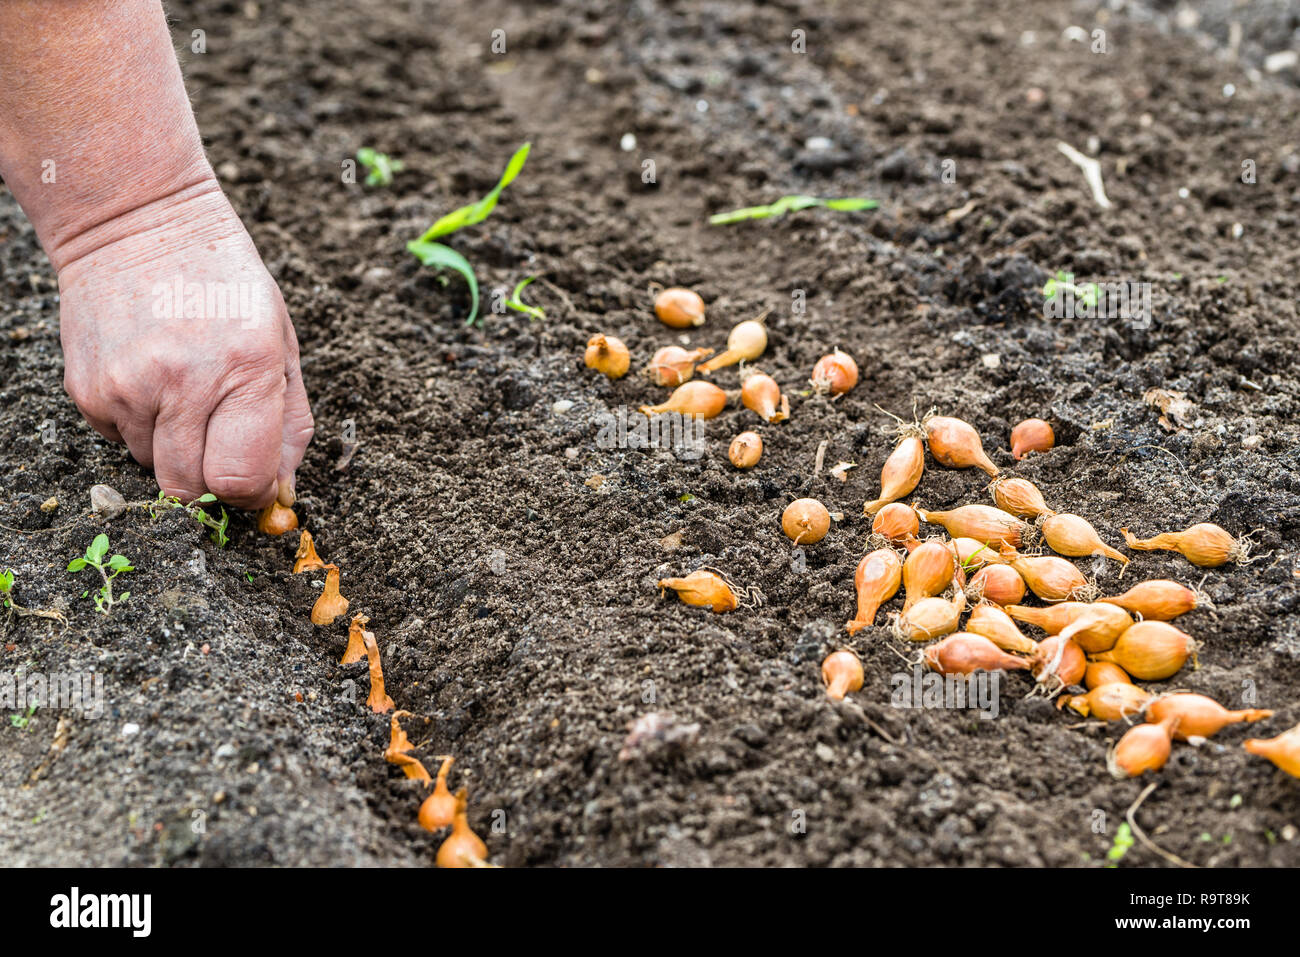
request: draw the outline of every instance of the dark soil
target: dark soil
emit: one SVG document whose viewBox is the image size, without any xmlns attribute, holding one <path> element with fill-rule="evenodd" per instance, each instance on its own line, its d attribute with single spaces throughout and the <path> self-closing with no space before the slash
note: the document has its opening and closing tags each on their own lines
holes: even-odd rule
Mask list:
<svg viewBox="0 0 1300 957">
<path fill-rule="evenodd" d="M 1300 722 L 1300 391 L 1296 203 L 1300 196 L 1300 93 L 1289 77 L 1260 74 L 1249 58 L 1277 50 L 1272 26 L 1252 26 L 1240 59 L 1206 53 L 1219 3 L 1198 32 L 1082 2 L 913 0 L 907 4 L 594 2 L 437 4 L 319 0 L 308 5 L 201 2 L 168 5 L 212 161 L 282 287 L 299 332 L 318 433 L 299 478 L 300 516 L 379 637 L 389 688 L 424 761 L 455 753 L 454 786 L 469 786 L 473 823 L 503 865 L 1100 865 L 1143 781 L 1112 781 L 1104 754 L 1121 729 L 1066 716 L 1007 678 L 996 721 L 967 711 L 892 709 L 889 680 L 915 652 L 876 627 L 849 641 L 866 662 L 866 687 L 838 706 L 823 693 L 818 667 L 855 608 L 851 577 L 870 527 L 860 513 L 892 444 L 880 407 L 907 418 L 933 407 L 975 423 L 997 464 L 1038 483 L 1052 505 L 1090 518 L 1110 543 L 1208 520 L 1255 538 L 1262 561 L 1204 572 L 1171 553 L 1141 553 L 1121 582 L 1116 565 L 1083 563 L 1107 594 L 1155 576 L 1201 585 L 1218 606 L 1178 622 L 1204 643 L 1199 665 L 1169 681 L 1239 707 L 1249 688 L 1276 717 L 1175 751 L 1137 820 L 1162 848 L 1202 866 L 1300 865 L 1300 785 L 1240 746 Z M 70 625 L 23 618 L 4 635 L 0 671 L 99 671 L 108 683 L 103 717 L 45 710 L 0 728 L 0 859 L 14 864 L 431 864 L 440 839 L 415 824 L 422 790 L 382 760 L 390 723 L 365 709 L 365 665 L 338 666 L 347 624 L 315 629 L 307 619 L 320 584 L 289 573 L 295 542 L 262 538 L 242 514 L 224 551 L 179 511 L 154 521 L 140 508 L 106 525 L 88 513 L 88 489 L 103 481 L 137 502 L 157 494 L 150 475 L 84 425 L 61 389 L 57 284 L 19 210 L 0 201 L 0 568 L 14 567 L 22 604 L 64 610 Z M 649 310 L 651 283 L 697 288 L 711 317 L 690 341 L 720 347 L 731 324 L 769 307 L 770 345 L 760 364 L 791 393 L 793 418 L 771 427 L 738 406 L 709 422 L 704 458 L 597 446 L 598 417 L 661 395 L 637 375 L 612 383 L 581 367 L 584 342 L 597 331 L 624 338 L 637 366 L 676 337 Z M 478 267 L 488 312 L 481 327 L 466 328 L 467 291 L 415 263 L 403 246 L 439 214 L 482 195 L 525 139 L 533 156 L 490 220 L 449 240 Z M 1044 319 L 1041 285 L 1057 269 L 1087 280 L 1151 282 L 1154 321 Z M 92 576 L 63 570 L 100 529 L 136 563 L 129 602 L 104 618 L 80 594 Z M 763 604 L 720 616 L 657 595 L 655 580 L 705 565 L 764 595 Z M 876 212 L 809 211 L 733 227 L 708 226 L 708 214 L 796 193 L 879 198 Z M 786 502 L 811 494 L 844 518 L 800 563 L 778 526 Z M 630 720 L 655 709 L 700 726 L 696 740 L 618 760 Z M 931 509 L 987 500 L 984 474 L 931 464 L 914 500 Z M 861 383 L 835 403 L 805 392 L 815 359 L 838 345 L 858 358 Z M 341 183 L 342 162 L 367 144 L 407 164 L 388 190 Z M 1006 449 L 1009 426 L 1029 415 L 1055 422 L 1058 448 L 1015 464 Z M 1100 210 L 1056 141 L 1087 150 L 1092 138 L 1114 208 Z M 1167 431 L 1142 396 L 1153 387 L 1183 392 L 1196 407 L 1185 428 Z M 758 424 L 767 448 L 759 467 L 741 474 L 724 457 L 731 436 Z M 541 274 L 525 295 L 547 318 L 491 313 L 492 292 Z M 1106 30 L 1107 54 L 1060 37 L 1070 25 Z M 823 441 L 826 466 L 855 461 L 846 484 L 813 467 Z M 1165 863 L 1139 843 L 1123 866 Z M 191 30 L 207 30 L 208 53 L 188 53 Z M 351 422 L 359 447 L 338 469 Z M 49 757 L 61 714 L 68 744 Z"/>
</svg>

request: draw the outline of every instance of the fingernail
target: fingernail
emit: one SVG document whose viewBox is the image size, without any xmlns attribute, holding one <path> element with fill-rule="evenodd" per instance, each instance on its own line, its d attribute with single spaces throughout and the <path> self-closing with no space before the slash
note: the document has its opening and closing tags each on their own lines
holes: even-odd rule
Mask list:
<svg viewBox="0 0 1300 957">
<path fill-rule="evenodd" d="M 296 493 L 294 487 L 292 478 L 286 479 L 279 479 L 277 483 L 277 499 L 280 505 L 287 507 L 293 507 L 296 501 Z"/>
</svg>

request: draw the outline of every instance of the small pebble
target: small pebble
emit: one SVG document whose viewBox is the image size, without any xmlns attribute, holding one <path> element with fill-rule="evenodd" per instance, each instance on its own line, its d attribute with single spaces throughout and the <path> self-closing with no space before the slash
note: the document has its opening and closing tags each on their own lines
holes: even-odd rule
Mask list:
<svg viewBox="0 0 1300 957">
<path fill-rule="evenodd" d="M 90 489 L 90 496 L 91 506 L 93 512 L 110 520 L 117 518 L 126 510 L 126 503 L 124 497 L 112 487 L 102 484 L 97 484 Z"/>
</svg>

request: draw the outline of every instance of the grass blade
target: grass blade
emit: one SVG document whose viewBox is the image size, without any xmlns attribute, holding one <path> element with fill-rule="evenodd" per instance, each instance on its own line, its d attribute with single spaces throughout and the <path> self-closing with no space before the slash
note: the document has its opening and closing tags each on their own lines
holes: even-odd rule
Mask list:
<svg viewBox="0 0 1300 957">
<path fill-rule="evenodd" d="M 471 312 L 466 324 L 470 325 L 474 323 L 478 315 L 479 303 L 479 287 L 474 271 L 464 256 L 447 246 L 437 243 L 416 240 L 407 243 L 407 250 L 417 257 L 423 265 L 440 269 L 447 268 L 458 272 L 468 283 L 472 299 Z"/>
<path fill-rule="evenodd" d="M 531 143 L 525 143 L 515 153 L 507 165 L 497 185 L 485 196 L 477 202 L 464 206 L 445 215 L 436 221 L 421 237 L 420 242 L 427 243 L 465 227 L 479 223 L 488 217 L 496 207 L 500 194 L 517 176 L 522 169 L 530 151 Z"/>
</svg>

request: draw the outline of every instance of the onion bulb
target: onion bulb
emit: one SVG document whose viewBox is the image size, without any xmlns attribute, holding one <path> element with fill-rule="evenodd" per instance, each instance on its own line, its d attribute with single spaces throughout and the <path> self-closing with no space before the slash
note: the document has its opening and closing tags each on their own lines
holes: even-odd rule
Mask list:
<svg viewBox="0 0 1300 957">
<path fill-rule="evenodd" d="M 440 846 L 436 856 L 436 864 L 440 868 L 481 867 L 489 866 L 486 861 L 488 851 L 485 844 L 470 828 L 467 817 L 467 792 L 463 787 L 455 794 L 455 807 L 451 833 Z"/>
<path fill-rule="evenodd" d="M 788 398 L 782 394 L 778 385 L 770 376 L 760 372 L 754 372 L 745 379 L 741 391 L 741 398 L 743 405 L 756 413 L 768 423 L 779 423 L 789 417 L 789 407 Z"/>
<path fill-rule="evenodd" d="M 1118 683 L 1132 684 L 1131 680 L 1127 673 L 1117 665 L 1111 662 L 1089 661 L 1084 676 L 1084 685 L 1090 690 L 1107 684 Z"/>
<path fill-rule="evenodd" d="M 1003 546 L 1001 554 L 1003 561 L 1018 572 L 1034 594 L 1045 601 L 1054 602 L 1069 600 L 1087 600 L 1095 595 L 1096 589 L 1073 564 L 1065 559 L 1052 556 L 1023 556 L 1008 546 Z"/>
<path fill-rule="evenodd" d="M 360 661 L 366 657 L 364 641 L 365 626 L 368 624 L 369 618 L 363 614 L 358 614 L 352 619 L 349 630 L 348 643 L 339 664 L 346 665 Z"/>
<path fill-rule="evenodd" d="M 1133 625 L 1133 620 L 1122 608 L 1108 604 L 1067 601 L 1045 608 L 1014 605 L 1005 609 L 1013 618 L 1035 625 L 1052 634 L 1057 634 L 1076 641 L 1086 653 L 1097 653 L 1109 650 L 1126 630 Z"/>
<path fill-rule="evenodd" d="M 1042 535 L 1048 546 L 1061 555 L 1072 557 L 1082 557 L 1100 554 L 1126 565 L 1130 561 L 1125 555 L 1104 543 L 1092 525 L 1080 516 L 1068 513 L 1060 513 L 1047 516 L 1042 522 L 1040 528 Z"/>
<path fill-rule="evenodd" d="M 392 699 L 386 693 L 382 668 L 377 642 L 373 633 L 366 630 L 363 634 L 363 640 L 368 660 L 370 682 L 371 686 L 367 704 L 374 713 L 385 713 L 394 709 L 395 705 Z"/>
<path fill-rule="evenodd" d="M 718 415 L 725 407 L 727 399 L 726 393 L 716 385 L 702 380 L 688 381 L 675 389 L 664 403 L 652 406 L 641 406 L 640 411 L 647 415 L 671 412 L 708 419 Z"/>
<path fill-rule="evenodd" d="M 985 600 L 1000 606 L 1014 605 L 1022 601 L 1026 593 L 1026 583 L 1015 570 L 1009 566 L 1000 564 L 990 564 L 977 571 L 968 584 L 966 591 L 973 601 Z"/>
<path fill-rule="evenodd" d="M 997 551 L 985 543 L 973 538 L 958 536 L 946 543 L 949 550 L 956 558 L 961 569 L 980 568 L 990 564 L 1001 563 L 1001 558 Z"/>
<path fill-rule="evenodd" d="M 700 365 L 699 372 L 705 373 L 743 361 L 751 361 L 759 357 L 767 347 L 767 329 L 760 320 L 747 320 L 735 325 L 728 336 L 727 349 Z"/>
<path fill-rule="evenodd" d="M 762 440 L 758 433 L 751 431 L 746 431 L 737 435 L 732 441 L 728 450 L 728 458 L 735 467 L 741 469 L 752 468 L 760 460 L 763 450 Z"/>
<path fill-rule="evenodd" d="M 1252 754 L 1264 757 L 1271 761 L 1279 768 L 1292 776 L 1300 778 L 1300 724 L 1278 736 L 1271 739 L 1248 739 L 1243 744 L 1244 749 Z"/>
<path fill-rule="evenodd" d="M 1171 550 L 1178 551 L 1194 564 L 1204 567 L 1217 567 L 1230 562 L 1248 561 L 1250 543 L 1244 539 L 1234 539 L 1226 530 L 1212 523 L 1199 523 L 1179 532 L 1163 533 L 1147 539 L 1138 539 L 1125 528 L 1121 529 L 1129 548 L 1135 550 Z"/>
<path fill-rule="evenodd" d="M 803 498 L 790 503 L 784 510 L 781 521 L 783 531 L 796 545 L 817 543 L 823 539 L 828 532 L 831 520 L 828 510 L 817 499 Z"/>
<path fill-rule="evenodd" d="M 1188 658 L 1194 656 L 1198 644 L 1189 635 L 1165 622 L 1152 620 L 1138 622 L 1124 632 L 1110 650 L 1095 656 L 1095 660 L 1111 662 L 1118 665 L 1132 676 L 1141 680 L 1162 680 L 1170 677 L 1179 671 Z"/>
<path fill-rule="evenodd" d="M 1054 635 L 1038 643 L 1032 661 L 1031 669 L 1039 684 L 1054 692 L 1064 687 L 1077 684 L 1082 680 L 1086 669 L 1087 660 L 1083 651 L 1077 643 L 1060 635 Z"/>
<path fill-rule="evenodd" d="M 597 334 L 588 341 L 584 357 L 585 365 L 613 379 L 618 379 L 627 373 L 630 363 L 630 355 L 627 347 L 619 338 Z"/>
<path fill-rule="evenodd" d="M 1158 620 L 1169 620 L 1197 608 L 1198 596 L 1196 592 L 1174 581 L 1157 579 L 1145 581 L 1135 585 L 1122 595 L 1099 599 L 1099 601 L 1117 605 L 1145 619 Z"/>
<path fill-rule="evenodd" d="M 322 570 L 326 567 L 324 562 L 319 557 L 316 551 L 311 533 L 305 529 L 301 532 L 299 545 L 295 554 L 295 562 L 292 573 L 296 575 L 308 570 Z"/>
<path fill-rule="evenodd" d="M 423 764 L 408 754 L 414 747 L 399 723 L 399 718 L 412 715 L 404 710 L 394 712 L 391 717 L 390 726 L 390 742 L 383 755 L 387 762 L 401 767 L 407 778 L 419 780 L 429 784 L 434 783 Z"/>
<path fill-rule="evenodd" d="M 936 541 L 923 542 L 911 550 L 903 566 L 903 582 L 905 593 L 904 614 L 917 602 L 924 598 L 936 595 L 949 587 L 953 580 L 954 572 L 954 557 L 944 543 Z"/>
<path fill-rule="evenodd" d="M 837 348 L 832 354 L 825 355 L 815 364 L 810 381 L 815 393 L 828 393 L 834 397 L 849 391 L 856 385 L 859 375 L 858 367 L 850 355 Z"/>
<path fill-rule="evenodd" d="M 876 515 L 872 523 L 872 532 L 891 542 L 901 543 L 915 537 L 919 530 L 919 520 L 915 511 L 910 507 L 901 503 L 894 502 L 883 507 Z"/>
<path fill-rule="evenodd" d="M 920 438 L 914 435 L 906 435 L 899 442 L 882 467 L 881 474 L 881 493 L 877 499 L 864 503 L 863 514 L 873 514 L 886 505 L 908 495 L 917 487 L 924 471 L 924 447 Z"/>
<path fill-rule="evenodd" d="M 997 477 L 998 469 L 984 452 L 979 434 L 971 425 L 957 418 L 931 415 L 923 423 L 931 455 L 941 464 L 953 468 L 963 468 L 977 466 L 993 477 Z"/>
<path fill-rule="evenodd" d="M 1028 660 L 1002 651 L 988 638 L 968 632 L 958 632 L 924 649 L 924 661 L 932 670 L 945 674 L 969 674 L 975 671 L 1022 670 L 1029 668 Z"/>
<path fill-rule="evenodd" d="M 687 289 L 676 287 L 662 290 L 655 298 L 654 309 L 657 316 L 664 324 L 674 328 L 686 328 L 702 325 L 705 320 L 705 305 L 699 294 Z"/>
<path fill-rule="evenodd" d="M 861 559 L 855 572 L 854 583 L 857 600 L 857 613 L 855 618 L 846 624 L 846 630 L 852 635 L 866 627 L 872 626 L 880 606 L 894 597 L 900 587 L 902 563 L 897 553 L 891 549 L 883 548 L 870 552 Z"/>
<path fill-rule="evenodd" d="M 1022 633 L 1008 614 L 1003 609 L 992 604 L 982 603 L 976 605 L 969 616 L 966 625 L 966 630 L 987 638 L 1004 651 L 1030 655 L 1037 651 L 1037 643 Z"/>
<path fill-rule="evenodd" d="M 893 632 L 897 638 L 915 641 L 923 641 L 953 633 L 958 629 L 962 612 L 965 606 L 965 596 L 959 591 L 953 601 L 938 597 L 922 598 L 894 619 Z"/>
<path fill-rule="evenodd" d="M 260 511 L 257 524 L 258 530 L 264 534 L 278 537 L 298 528 L 298 520 L 294 510 L 281 505 L 277 500 L 265 509 Z"/>
<path fill-rule="evenodd" d="M 1042 419 L 1030 418 L 1019 423 L 1012 429 L 1010 437 L 1012 455 L 1017 461 L 1021 460 L 1030 452 L 1046 452 L 1055 445 L 1055 437 L 1051 425 Z"/>
<path fill-rule="evenodd" d="M 346 613 L 350 602 L 339 593 L 340 574 L 338 567 L 332 563 L 325 566 L 326 582 L 322 593 L 314 604 L 310 617 L 312 623 L 318 626 L 326 626 L 332 624 L 336 618 Z"/>
<path fill-rule="evenodd" d="M 438 772 L 434 789 L 419 807 L 418 820 L 421 827 L 432 832 L 452 825 L 455 819 L 456 801 L 447 784 L 447 777 L 454 760 L 453 756 L 441 756 L 441 766 Z"/>
<path fill-rule="evenodd" d="M 823 661 L 821 670 L 823 681 L 827 689 L 827 693 L 832 699 L 842 700 L 846 694 L 861 689 L 864 679 L 863 667 L 859 658 L 854 652 L 848 649 L 842 649 L 831 654 Z"/>
<path fill-rule="evenodd" d="M 661 596 L 667 588 L 673 589 L 683 603 L 693 606 L 708 607 L 717 614 L 735 609 L 739 603 L 736 593 L 729 583 L 718 574 L 705 570 L 697 570 L 682 578 L 671 578 L 661 579 L 657 583 Z"/>
<path fill-rule="evenodd" d="M 1023 535 L 1027 530 L 1026 524 L 1007 512 L 991 506 L 972 504 L 948 511 L 927 511 L 918 507 L 916 510 L 922 520 L 928 523 L 942 525 L 952 537 L 968 537 L 987 544 L 1005 543 L 1012 546 L 1021 544 Z"/>
<path fill-rule="evenodd" d="M 1157 697 L 1147 707 L 1148 720 L 1159 722 L 1171 716 L 1179 719 L 1175 739 L 1185 741 L 1193 737 L 1208 738 L 1230 724 L 1252 723 L 1272 716 L 1273 711 L 1260 709 L 1230 710 L 1207 696 L 1189 693 L 1173 693 Z"/>
<path fill-rule="evenodd" d="M 1111 775 L 1118 779 L 1138 776 L 1148 771 L 1159 770 L 1168 760 L 1171 750 L 1171 741 L 1177 726 L 1178 717 L 1170 717 L 1159 723 L 1147 723 L 1135 725 L 1124 734 L 1108 756 L 1108 765 Z"/>
<path fill-rule="evenodd" d="M 711 354 L 713 350 L 705 348 L 688 350 L 673 344 L 660 349 L 655 353 L 645 371 L 647 376 L 657 385 L 676 387 L 691 379 L 696 369 L 696 364 L 704 357 Z"/>
<path fill-rule="evenodd" d="M 1032 518 L 1054 514 L 1053 510 L 1048 507 L 1041 493 L 1033 483 L 1025 479 L 1017 477 L 995 479 L 990 487 L 994 500 L 999 508 L 1015 516 Z"/>
<path fill-rule="evenodd" d="M 1092 688 L 1087 694 L 1064 697 L 1057 707 L 1067 707 L 1084 717 L 1091 717 L 1104 721 L 1127 719 L 1140 715 L 1152 697 L 1149 693 L 1131 683 L 1115 682 Z"/>
</svg>

